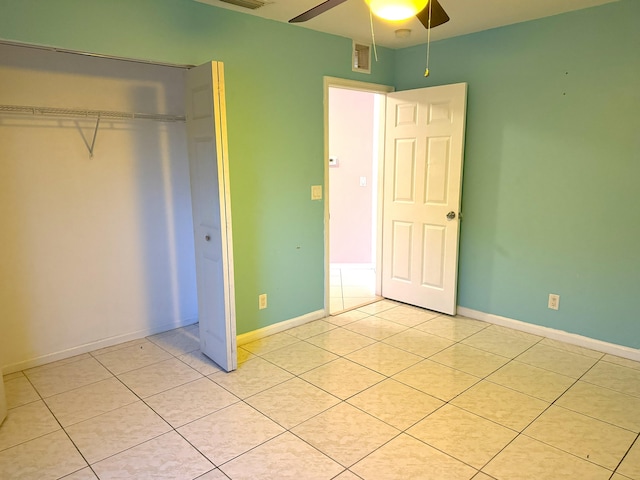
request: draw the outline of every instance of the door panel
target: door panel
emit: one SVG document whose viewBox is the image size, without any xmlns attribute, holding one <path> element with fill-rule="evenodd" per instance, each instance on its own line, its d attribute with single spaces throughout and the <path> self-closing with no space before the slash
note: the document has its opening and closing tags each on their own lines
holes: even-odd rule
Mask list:
<svg viewBox="0 0 640 480">
<path fill-rule="evenodd" d="M 457 84 L 387 94 L 387 122 L 384 179 L 383 224 L 383 254 L 382 293 L 385 297 L 449 314 L 455 314 L 456 305 L 459 220 L 466 100 L 466 84 Z M 454 212 L 455 218 L 447 218 L 448 212 Z"/>
<path fill-rule="evenodd" d="M 213 62 L 188 70 L 187 75 L 187 126 L 196 262 L 197 288 L 200 329 L 201 351 L 228 372 L 237 368 L 235 304 L 228 165 L 226 138 L 223 67 L 221 63 Z"/>
</svg>

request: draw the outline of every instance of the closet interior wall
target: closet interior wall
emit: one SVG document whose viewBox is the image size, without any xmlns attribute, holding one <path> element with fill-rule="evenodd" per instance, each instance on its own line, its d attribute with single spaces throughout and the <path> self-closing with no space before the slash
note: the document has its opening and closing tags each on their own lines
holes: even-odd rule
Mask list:
<svg viewBox="0 0 640 480">
<path fill-rule="evenodd" d="M 0 336 L 0 364 L 5 374 L 22 369 L 197 321 L 191 205 L 185 123 L 145 119 L 101 118 L 92 158 L 89 154 L 97 119 L 60 115 L 23 115 L 0 111 L 0 317 L 3 327 Z M 54 52 L 0 44 L 0 105 L 43 106 L 52 108 L 184 115 L 184 69 Z"/>
</svg>

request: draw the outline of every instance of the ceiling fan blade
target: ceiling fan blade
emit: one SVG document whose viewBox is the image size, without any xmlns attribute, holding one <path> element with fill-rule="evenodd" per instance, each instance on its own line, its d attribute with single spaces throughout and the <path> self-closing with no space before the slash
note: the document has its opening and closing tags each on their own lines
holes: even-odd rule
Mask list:
<svg viewBox="0 0 640 480">
<path fill-rule="evenodd" d="M 325 12 L 330 9 L 339 5 L 343 3 L 348 0 L 326 0 L 326 1 L 289 20 L 289 23 L 295 23 L 304 22 L 313 18 Z"/>
<path fill-rule="evenodd" d="M 439 0 L 428 0 L 431 4 L 431 28 L 433 28 L 443 24 L 449 21 L 450 19 L 448 15 L 438 1 Z M 429 3 L 423 10 L 416 15 L 416 16 L 424 26 L 425 28 L 429 28 Z"/>
</svg>

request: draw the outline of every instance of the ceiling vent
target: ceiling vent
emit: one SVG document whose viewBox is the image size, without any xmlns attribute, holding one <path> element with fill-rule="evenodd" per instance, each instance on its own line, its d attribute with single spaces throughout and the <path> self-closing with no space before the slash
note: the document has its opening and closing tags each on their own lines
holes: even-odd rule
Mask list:
<svg viewBox="0 0 640 480">
<path fill-rule="evenodd" d="M 242 7 L 250 9 L 256 9 L 264 6 L 266 2 L 258 0 L 220 0 L 222 2 Z"/>
</svg>

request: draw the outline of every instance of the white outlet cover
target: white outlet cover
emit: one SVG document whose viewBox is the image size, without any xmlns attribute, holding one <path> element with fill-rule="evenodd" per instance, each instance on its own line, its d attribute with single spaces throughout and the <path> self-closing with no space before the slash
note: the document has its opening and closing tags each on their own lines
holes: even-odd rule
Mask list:
<svg viewBox="0 0 640 480">
<path fill-rule="evenodd" d="M 321 200 L 322 198 L 322 185 L 313 185 L 311 188 L 311 199 L 314 200 Z"/>
</svg>

